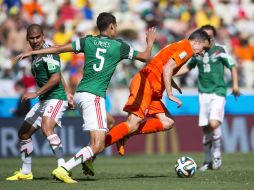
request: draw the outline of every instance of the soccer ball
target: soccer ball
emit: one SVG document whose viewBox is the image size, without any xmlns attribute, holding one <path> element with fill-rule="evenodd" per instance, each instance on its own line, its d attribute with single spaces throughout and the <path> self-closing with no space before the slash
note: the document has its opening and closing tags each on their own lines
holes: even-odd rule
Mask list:
<svg viewBox="0 0 254 190">
<path fill-rule="evenodd" d="M 197 169 L 197 165 L 193 159 L 189 157 L 185 156 L 181 157 L 176 161 L 175 167 L 175 170 L 178 176 L 181 177 L 191 177 L 195 174 Z"/>
</svg>

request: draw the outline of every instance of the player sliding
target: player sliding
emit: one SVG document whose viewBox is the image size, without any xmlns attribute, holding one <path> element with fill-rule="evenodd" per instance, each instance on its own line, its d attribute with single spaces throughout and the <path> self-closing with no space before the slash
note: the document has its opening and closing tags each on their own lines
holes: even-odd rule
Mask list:
<svg viewBox="0 0 254 190">
<path fill-rule="evenodd" d="M 173 119 L 161 100 L 165 89 L 169 99 L 177 103 L 178 107 L 182 105 L 181 101 L 172 94 L 172 86 L 177 84 L 171 82 L 173 76 L 192 56 L 200 54 L 209 48 L 210 39 L 206 32 L 200 30 L 196 30 L 187 39 L 168 45 L 157 53 L 153 59 L 133 77 L 130 87 L 130 95 L 126 104 L 123 110 L 129 113 L 127 120 L 112 128 L 106 136 L 106 145 L 108 146 L 119 141 L 118 148 L 120 155 L 124 155 L 124 138 L 130 135 L 152 133 L 171 129 L 175 124 Z M 154 117 L 145 121 L 144 120 L 146 116 L 151 116 Z"/>
<path fill-rule="evenodd" d="M 31 136 L 41 127 L 43 133 L 46 137 L 58 161 L 58 166 L 61 166 L 65 164 L 63 156 L 63 150 L 61 141 L 58 135 L 54 131 L 55 126 L 61 126 L 61 118 L 68 105 L 67 97 L 65 91 L 67 92 L 65 82 L 61 76 L 60 65 L 60 59 L 58 55 L 47 54 L 43 55 L 34 55 L 32 58 L 32 72 L 40 89 L 35 92 L 28 92 L 23 95 L 22 100 L 32 99 L 38 97 L 40 101 L 32 107 L 26 116 L 24 122 L 19 130 L 18 134 L 20 141 L 20 150 L 22 162 L 23 162 L 21 170 L 16 172 L 13 176 L 7 178 L 6 180 L 32 180 L 33 176 L 31 168 L 32 162 L 31 154 L 33 151 L 33 145 Z M 50 46 L 44 41 L 44 35 L 41 25 L 33 24 L 27 28 L 27 40 L 33 50 L 39 50 Z M 71 107 L 73 107 L 72 94 L 67 93 Z"/>
<path fill-rule="evenodd" d="M 66 183 L 76 183 L 77 181 L 73 180 L 69 175 L 69 171 L 73 168 L 89 159 L 104 150 L 105 146 L 105 140 L 107 129 L 105 103 L 106 90 L 117 64 L 123 59 L 137 59 L 145 62 L 150 56 L 154 40 L 155 40 L 155 29 L 153 28 L 149 29 L 147 33 L 147 46 L 144 52 L 139 52 L 134 50 L 127 44 L 120 40 L 114 39 L 117 33 L 117 26 L 116 19 L 112 14 L 103 12 L 97 18 L 97 26 L 101 34 L 97 36 L 88 35 L 69 44 L 60 46 L 57 46 L 41 50 L 24 53 L 16 57 L 16 59 L 21 59 L 21 58 L 37 54 L 46 54 L 48 53 L 57 54 L 65 52 L 85 53 L 86 61 L 84 68 L 83 77 L 76 90 L 74 98 L 74 102 L 81 114 L 84 121 L 83 129 L 90 131 L 90 145 L 84 147 L 62 167 L 56 168 L 52 173 L 56 178 Z"/>
</svg>

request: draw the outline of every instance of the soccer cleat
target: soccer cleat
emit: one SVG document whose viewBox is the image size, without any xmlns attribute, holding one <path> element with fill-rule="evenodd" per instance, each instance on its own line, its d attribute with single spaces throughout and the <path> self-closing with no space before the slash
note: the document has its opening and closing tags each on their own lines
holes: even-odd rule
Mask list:
<svg viewBox="0 0 254 190">
<path fill-rule="evenodd" d="M 92 159 L 90 159 L 82 163 L 82 166 L 83 174 L 93 176 L 95 175 L 95 172 L 93 167 L 93 163 Z"/>
<path fill-rule="evenodd" d="M 14 172 L 14 175 L 7 178 L 5 179 L 8 180 L 14 181 L 17 180 L 32 180 L 33 179 L 33 175 L 31 171 L 29 174 L 24 174 L 20 171 L 22 170 Z"/>
<path fill-rule="evenodd" d="M 120 156 L 124 156 L 125 152 L 124 147 L 125 142 L 124 144 L 124 139 L 122 139 L 116 142 L 116 144 L 117 150 Z"/>
<path fill-rule="evenodd" d="M 206 171 L 210 169 L 212 169 L 212 162 L 209 163 L 205 162 L 204 163 L 199 169 L 199 171 L 203 171 L 202 172 Z"/>
<path fill-rule="evenodd" d="M 214 158 L 213 162 L 212 163 L 212 169 L 216 170 L 220 168 L 222 164 L 222 162 L 221 158 Z"/>
<path fill-rule="evenodd" d="M 53 174 L 54 178 L 59 180 L 65 183 L 76 183 L 78 182 L 74 180 L 69 176 L 69 172 L 65 169 L 63 167 L 60 167 L 56 168 L 56 169 L 52 171 L 52 176 Z"/>
</svg>

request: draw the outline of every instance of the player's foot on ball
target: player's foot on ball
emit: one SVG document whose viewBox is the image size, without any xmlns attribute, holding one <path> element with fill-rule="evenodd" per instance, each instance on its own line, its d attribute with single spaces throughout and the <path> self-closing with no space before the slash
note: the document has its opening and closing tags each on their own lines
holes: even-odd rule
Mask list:
<svg viewBox="0 0 254 190">
<path fill-rule="evenodd" d="M 95 172 L 93 167 L 93 163 L 92 159 L 90 159 L 88 160 L 83 163 L 82 162 L 82 166 L 83 174 L 93 176 L 95 175 Z"/>
<path fill-rule="evenodd" d="M 214 158 L 213 162 L 212 163 L 212 169 L 216 170 L 220 168 L 222 164 L 222 162 L 221 158 Z"/>
<path fill-rule="evenodd" d="M 33 179 L 33 175 L 32 172 L 28 174 L 24 174 L 20 171 L 22 170 L 14 172 L 14 175 L 7 178 L 5 179 L 8 180 L 13 180 L 11 181 L 20 180 L 32 180 Z"/>
<path fill-rule="evenodd" d="M 202 172 L 206 171 L 210 169 L 212 169 L 212 162 L 209 163 L 205 162 L 203 164 L 199 169 L 199 171 L 203 171 Z"/>
<path fill-rule="evenodd" d="M 74 180 L 69 176 L 69 172 L 65 169 L 63 167 L 60 167 L 56 168 L 56 169 L 52 171 L 52 175 L 53 175 L 55 179 L 59 180 L 65 183 L 76 183 L 78 182 Z"/>
</svg>

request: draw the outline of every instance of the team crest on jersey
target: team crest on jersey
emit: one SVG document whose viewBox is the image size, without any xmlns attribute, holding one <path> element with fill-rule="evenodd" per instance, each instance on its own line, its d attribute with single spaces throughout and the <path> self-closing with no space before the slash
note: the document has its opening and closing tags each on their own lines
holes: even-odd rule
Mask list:
<svg viewBox="0 0 254 190">
<path fill-rule="evenodd" d="M 184 50 L 183 52 L 179 54 L 180 59 L 184 60 L 182 59 L 186 58 L 187 54 Z"/>
<path fill-rule="evenodd" d="M 48 67 L 49 72 L 51 70 L 55 70 L 56 68 L 54 64 L 53 63 L 49 63 L 48 64 L 47 63 Z"/>
</svg>

